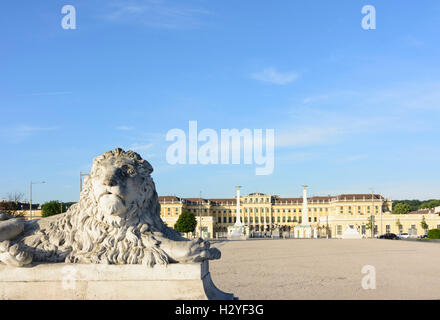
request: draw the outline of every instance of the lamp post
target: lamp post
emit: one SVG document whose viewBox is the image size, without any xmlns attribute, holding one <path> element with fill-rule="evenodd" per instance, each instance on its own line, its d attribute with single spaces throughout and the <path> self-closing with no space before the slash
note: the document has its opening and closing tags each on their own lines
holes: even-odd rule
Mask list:
<svg viewBox="0 0 440 320">
<path fill-rule="evenodd" d="M 372 234 L 372 238 L 374 238 L 375 231 L 375 227 L 374 210 L 374 192 L 373 188 L 371 188 L 372 200 L 372 205 L 371 218 Z M 382 230 L 381 231 L 382 233 Z"/>
<path fill-rule="evenodd" d="M 83 180 L 82 178 L 89 175 L 90 174 L 84 173 L 83 174 L 80 170 L 80 192 L 82 192 L 83 184 Z"/>
<path fill-rule="evenodd" d="M 201 215 L 202 207 L 202 193 L 200 190 L 199 210 L 199 235 L 202 239 L 203 238 L 202 235 L 202 219 Z"/>
<path fill-rule="evenodd" d="M 46 181 L 35 182 L 31 181 L 30 184 L 30 220 L 32 220 L 32 185 L 35 184 L 44 184 L 45 182 Z"/>
</svg>

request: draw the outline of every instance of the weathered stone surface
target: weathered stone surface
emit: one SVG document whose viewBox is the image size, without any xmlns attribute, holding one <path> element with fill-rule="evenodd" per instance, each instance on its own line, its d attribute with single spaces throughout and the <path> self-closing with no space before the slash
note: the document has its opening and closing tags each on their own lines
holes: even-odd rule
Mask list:
<svg viewBox="0 0 440 320">
<path fill-rule="evenodd" d="M 63 263 L 51 264 L 40 264 L 35 266 L 22 268 L 15 268 L 8 266 L 0 266 L 0 299 L 16 299 L 31 300 L 35 299 L 50 300 L 58 299 L 89 300 L 114 299 L 123 300 L 130 299 L 139 300 L 186 299 L 190 300 L 194 299 L 201 300 L 207 299 L 230 300 L 234 298 L 232 294 L 225 293 L 216 288 L 211 279 L 208 261 L 202 263 L 188 264 L 171 264 L 167 266 L 156 265 L 152 268 L 148 269 L 141 265 L 68 264 Z"/>
<path fill-rule="evenodd" d="M 24 229 L 24 224 L 22 221 L 15 219 L 12 219 L 4 221 L 0 221 L 0 242 L 6 240 L 13 239 L 22 233 Z"/>
</svg>

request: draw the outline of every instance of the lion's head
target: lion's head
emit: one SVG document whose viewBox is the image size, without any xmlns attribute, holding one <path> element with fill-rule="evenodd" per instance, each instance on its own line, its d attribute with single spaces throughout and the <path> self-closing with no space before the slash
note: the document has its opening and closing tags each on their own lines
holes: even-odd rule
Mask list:
<svg viewBox="0 0 440 320">
<path fill-rule="evenodd" d="M 161 222 L 157 204 L 157 196 L 154 183 L 150 175 L 153 170 L 152 166 L 138 154 L 132 151 L 124 151 L 120 148 L 107 152 L 95 158 L 93 164 L 90 174 L 85 181 L 84 190 L 81 195 L 81 200 L 85 200 L 93 206 L 97 208 L 97 219 L 105 223 L 116 226 L 128 226 L 142 223 L 146 223 L 158 226 Z"/>
</svg>

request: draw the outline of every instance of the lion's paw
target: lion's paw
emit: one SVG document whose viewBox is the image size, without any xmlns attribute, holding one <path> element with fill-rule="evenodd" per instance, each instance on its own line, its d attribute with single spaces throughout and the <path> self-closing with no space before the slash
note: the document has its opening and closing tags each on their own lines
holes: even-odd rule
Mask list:
<svg viewBox="0 0 440 320">
<path fill-rule="evenodd" d="M 190 252 L 189 256 L 191 261 L 194 262 L 201 262 L 207 260 L 213 260 L 220 259 L 221 255 L 221 251 L 216 248 L 210 248 L 210 243 L 199 238 L 199 239 L 191 241 Z"/>
<path fill-rule="evenodd" d="M 31 263 L 32 261 L 32 255 L 27 252 L 20 250 L 18 244 L 10 246 L 9 241 L 4 241 L 0 243 L 0 261 L 9 266 L 22 267 Z"/>
</svg>

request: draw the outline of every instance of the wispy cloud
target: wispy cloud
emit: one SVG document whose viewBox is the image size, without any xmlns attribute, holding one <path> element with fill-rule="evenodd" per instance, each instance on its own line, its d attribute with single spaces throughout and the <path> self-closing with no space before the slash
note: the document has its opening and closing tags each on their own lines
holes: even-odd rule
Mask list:
<svg viewBox="0 0 440 320">
<path fill-rule="evenodd" d="M 281 148 L 286 147 L 290 147 L 307 146 L 334 142 L 338 137 L 344 134 L 344 130 L 336 127 L 327 127 L 323 128 L 312 126 L 299 128 L 294 131 L 287 131 L 281 132 L 276 135 L 276 146 Z"/>
<path fill-rule="evenodd" d="M 346 162 L 353 162 L 362 160 L 368 157 L 366 156 L 368 155 L 362 154 L 358 154 L 356 155 L 352 155 L 348 156 L 341 161 Z"/>
<path fill-rule="evenodd" d="M 424 45 L 424 42 L 411 35 L 409 35 L 408 37 L 407 35 L 406 42 L 410 45 L 416 47 L 420 47 Z"/>
<path fill-rule="evenodd" d="M 100 16 L 107 21 L 118 23 L 126 23 L 143 25 L 148 27 L 169 29 L 192 28 L 198 27 L 201 23 L 201 17 L 210 14 L 210 11 L 200 7 L 186 5 L 174 1 L 154 0 L 139 0 L 123 1 L 119 0 L 113 2 L 108 6 L 106 12 Z"/>
<path fill-rule="evenodd" d="M 268 67 L 270 68 L 266 68 L 261 72 L 251 74 L 250 76 L 252 79 L 277 85 L 285 85 L 290 83 L 298 79 L 300 75 L 296 72 L 280 72 L 275 69 L 276 68 Z"/>
<path fill-rule="evenodd" d="M 46 96 L 63 95 L 69 95 L 73 93 L 69 91 L 52 91 L 50 92 L 39 92 L 33 93 L 30 95 L 37 96 Z"/>
<path fill-rule="evenodd" d="M 128 148 L 134 151 L 143 151 L 151 149 L 153 146 L 153 144 L 152 143 L 144 144 L 134 143 Z"/>
<path fill-rule="evenodd" d="M 117 125 L 116 130 L 121 131 L 130 131 L 134 130 L 134 127 L 130 126 L 129 126 L 121 125 L 123 126 L 118 126 Z"/>
<path fill-rule="evenodd" d="M 42 127 L 27 125 L 16 125 L 18 126 L 8 128 L 4 128 L 0 129 L 0 137 L 9 142 L 16 143 L 20 142 L 29 137 L 41 132 L 45 132 L 54 131 L 58 129 L 57 127 Z"/>
</svg>

